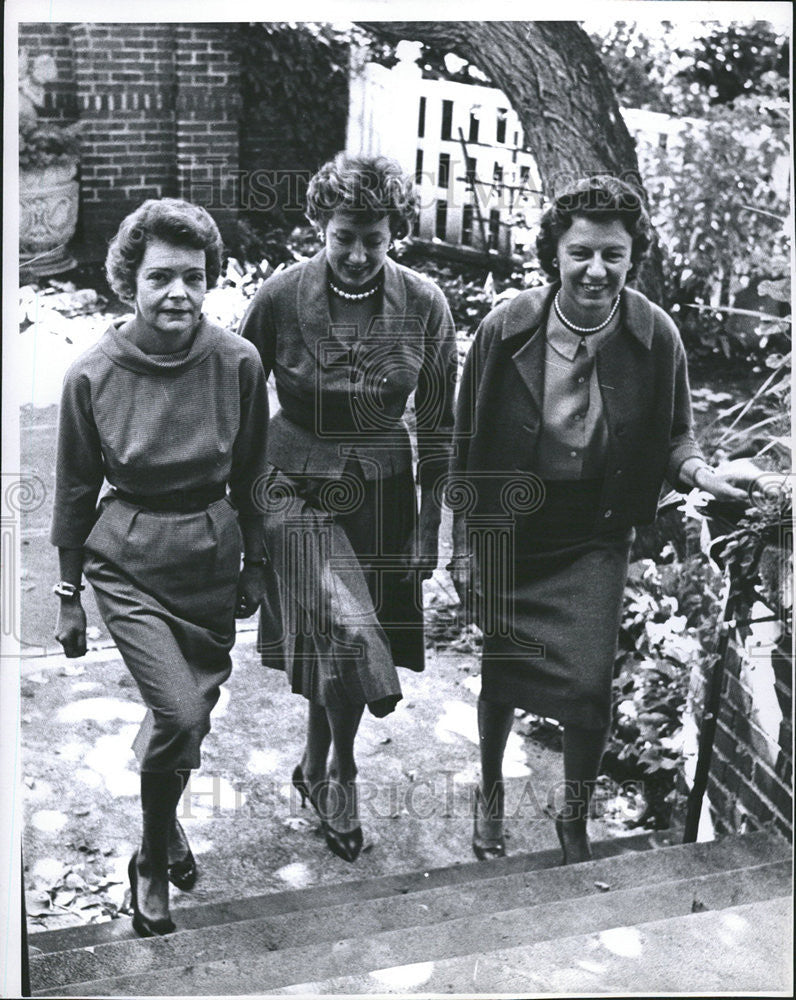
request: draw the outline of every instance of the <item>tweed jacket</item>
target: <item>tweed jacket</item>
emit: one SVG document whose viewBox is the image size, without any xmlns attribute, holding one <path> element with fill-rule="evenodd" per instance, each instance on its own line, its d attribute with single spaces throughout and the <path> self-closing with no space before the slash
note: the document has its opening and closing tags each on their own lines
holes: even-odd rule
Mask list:
<svg viewBox="0 0 796 1000">
<path fill-rule="evenodd" d="M 402 420 L 409 395 L 414 391 L 418 452 L 418 482 L 426 488 L 444 479 L 450 458 L 456 373 L 456 350 L 453 320 L 442 292 L 432 281 L 389 259 L 385 262 L 381 311 L 366 332 L 332 326 L 328 303 L 326 254 L 324 249 L 309 260 L 277 273 L 262 283 L 238 331 L 257 348 L 267 375 L 273 372 L 281 409 L 271 419 L 268 434 L 268 462 L 289 474 L 339 478 L 350 456 L 359 459 L 366 479 L 384 478 L 412 467 L 412 454 L 408 431 Z"/>
<path fill-rule="evenodd" d="M 654 519 L 663 479 L 677 487 L 680 467 L 688 457 L 703 457 L 694 437 L 686 357 L 678 331 L 668 315 L 639 292 L 626 288 L 622 294 L 620 328 L 596 352 L 597 373 L 608 430 L 608 452 L 595 530 L 611 530 L 649 523 Z M 506 513 L 507 489 L 512 481 L 533 492 L 532 477 L 543 409 L 546 318 L 558 285 L 550 285 L 525 291 L 493 310 L 481 323 L 466 362 L 459 391 L 451 486 L 467 479 L 473 512 L 488 515 Z"/>
</svg>

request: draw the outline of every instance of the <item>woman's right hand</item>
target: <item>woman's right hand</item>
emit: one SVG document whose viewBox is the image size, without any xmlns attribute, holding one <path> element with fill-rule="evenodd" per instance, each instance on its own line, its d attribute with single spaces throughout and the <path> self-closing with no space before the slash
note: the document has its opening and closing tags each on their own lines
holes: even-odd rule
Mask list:
<svg viewBox="0 0 796 1000">
<path fill-rule="evenodd" d="M 55 637 L 62 646 L 66 658 L 76 658 L 85 655 L 87 647 L 86 642 L 86 616 L 79 598 L 67 600 L 61 600 Z"/>
<path fill-rule="evenodd" d="M 471 609 L 472 591 L 472 574 L 471 559 L 468 553 L 460 555 L 454 555 L 447 567 L 453 585 L 465 612 L 469 614 Z"/>
</svg>

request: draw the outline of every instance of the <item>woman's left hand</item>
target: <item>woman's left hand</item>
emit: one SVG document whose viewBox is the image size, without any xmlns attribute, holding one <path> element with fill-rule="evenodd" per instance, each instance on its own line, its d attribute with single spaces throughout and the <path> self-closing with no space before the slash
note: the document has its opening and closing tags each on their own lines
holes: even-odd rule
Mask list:
<svg viewBox="0 0 796 1000">
<path fill-rule="evenodd" d="M 721 501 L 738 503 L 743 502 L 750 503 L 750 487 L 762 474 L 762 470 L 747 459 L 739 459 L 735 461 L 724 463 L 716 469 L 702 467 L 697 470 L 695 486 Z"/>
<path fill-rule="evenodd" d="M 422 503 L 417 526 L 410 536 L 407 546 L 407 554 L 410 572 L 416 574 L 420 580 L 425 580 L 431 577 L 438 561 L 438 534 L 440 515 L 438 508 L 424 496 Z"/>
<path fill-rule="evenodd" d="M 239 619 L 248 618 L 256 612 L 262 602 L 266 592 L 265 573 L 265 566 L 243 566 L 240 575 L 237 590 L 235 617 Z"/>
</svg>

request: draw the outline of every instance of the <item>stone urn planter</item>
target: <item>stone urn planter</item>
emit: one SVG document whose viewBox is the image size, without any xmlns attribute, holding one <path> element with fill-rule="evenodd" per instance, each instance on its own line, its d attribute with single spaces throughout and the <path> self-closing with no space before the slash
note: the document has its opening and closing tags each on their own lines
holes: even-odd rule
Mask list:
<svg viewBox="0 0 796 1000">
<path fill-rule="evenodd" d="M 74 267 L 76 263 L 67 250 L 67 245 L 74 235 L 78 219 L 79 197 L 79 186 L 76 176 L 77 158 L 62 162 L 19 170 L 19 202 L 20 208 L 19 231 L 20 266 L 38 275 L 56 274 Z"/>
<path fill-rule="evenodd" d="M 45 104 L 45 86 L 58 78 L 57 63 L 51 54 L 30 55 L 24 48 L 19 51 L 19 182 L 20 194 L 19 241 L 20 253 L 20 268 L 24 274 L 38 276 L 57 274 L 76 266 L 76 262 L 66 247 L 74 235 L 78 221 L 79 185 L 76 177 L 80 151 L 79 135 L 81 122 L 66 125 L 60 120 L 39 118 L 39 112 Z"/>
</svg>

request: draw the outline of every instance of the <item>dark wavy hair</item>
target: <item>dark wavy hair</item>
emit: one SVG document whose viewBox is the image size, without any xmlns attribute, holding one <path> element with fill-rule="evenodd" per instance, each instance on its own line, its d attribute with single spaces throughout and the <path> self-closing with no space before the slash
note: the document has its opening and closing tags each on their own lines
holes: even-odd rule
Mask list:
<svg viewBox="0 0 796 1000">
<path fill-rule="evenodd" d="M 646 254 L 651 244 L 651 223 L 638 189 L 623 180 L 609 175 L 598 175 L 581 179 L 558 195 L 542 216 L 536 242 L 538 260 L 549 277 L 556 280 L 561 276 L 555 261 L 559 241 L 571 225 L 575 215 L 598 221 L 620 221 L 632 239 L 630 278 L 634 275 L 639 264 Z"/>
<path fill-rule="evenodd" d="M 121 301 L 130 305 L 135 301 L 136 276 L 148 244 L 155 238 L 176 246 L 205 251 L 206 286 L 211 289 L 217 282 L 221 268 L 223 242 L 217 225 L 205 209 L 181 199 L 163 198 L 147 200 L 123 220 L 116 235 L 110 242 L 105 264 L 106 275 L 110 286 Z"/>
<path fill-rule="evenodd" d="M 307 192 L 307 219 L 324 229 L 335 211 L 341 209 L 361 217 L 362 221 L 369 223 L 388 217 L 391 237 L 402 240 L 411 230 L 416 211 L 416 200 L 412 180 L 404 174 L 398 162 L 382 156 L 373 157 L 355 156 L 341 152 L 322 166 L 310 181 Z"/>
</svg>

